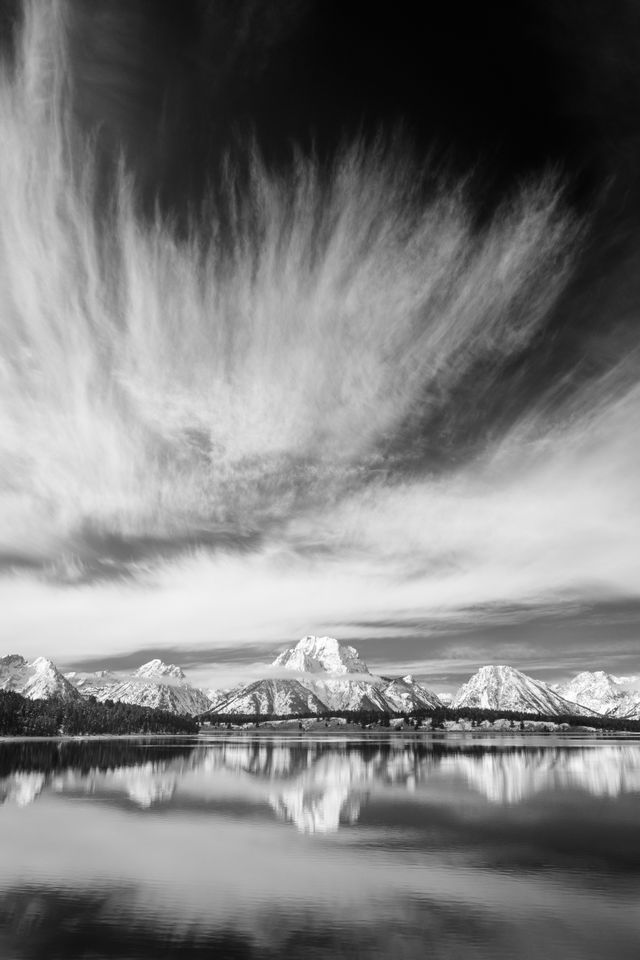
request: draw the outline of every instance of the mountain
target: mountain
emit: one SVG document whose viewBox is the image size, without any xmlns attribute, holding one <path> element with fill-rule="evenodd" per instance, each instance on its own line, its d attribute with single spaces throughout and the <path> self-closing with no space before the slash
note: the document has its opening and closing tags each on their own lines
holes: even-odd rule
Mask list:
<svg viewBox="0 0 640 960">
<path fill-rule="evenodd" d="M 228 698 L 218 701 L 211 712 L 215 714 L 288 714 L 312 712 L 317 713 L 323 712 L 327 709 L 325 703 L 312 691 L 295 679 L 263 679 L 245 685 L 233 691 Z"/>
<path fill-rule="evenodd" d="M 211 704 L 215 705 L 223 700 L 228 699 L 231 693 L 235 691 L 238 687 L 231 687 L 227 688 L 208 688 L 204 691 Z"/>
<path fill-rule="evenodd" d="M 403 678 L 385 678 L 371 674 L 368 665 L 362 660 L 354 647 L 341 645 L 335 638 L 306 636 L 293 647 L 278 656 L 272 666 L 301 673 L 300 682 L 315 693 L 326 705 L 327 709 L 336 711 L 355 710 L 394 712 L 425 707 L 442 706 L 437 696 L 418 683 L 410 675 Z"/>
<path fill-rule="evenodd" d="M 509 666 L 499 665 L 497 666 L 483 666 L 458 691 L 452 703 L 452 708 L 471 707 L 484 709 L 505 710 L 543 714 L 552 716 L 567 715 L 584 715 L 586 710 L 565 699 L 548 686 Z"/>
<path fill-rule="evenodd" d="M 342 645 L 334 638 L 328 637 L 305 636 L 293 647 L 283 652 L 273 661 L 272 669 L 297 674 L 295 679 L 265 679 L 234 689 L 229 696 L 215 703 L 212 713 L 269 713 L 269 704 L 279 704 L 273 711 L 280 714 L 302 712 L 348 711 L 394 712 L 441 705 L 438 697 L 409 676 L 402 678 L 385 678 L 371 674 L 369 668 L 354 647 Z"/>
<path fill-rule="evenodd" d="M 204 692 L 191 685 L 180 667 L 155 659 L 144 664 L 129 677 L 105 684 L 95 695 L 99 701 L 112 700 L 163 710 L 178 714 L 194 715 L 202 713 L 210 709 L 211 701 Z"/>
<path fill-rule="evenodd" d="M 334 637 L 305 636 L 294 646 L 280 653 L 269 668 L 270 676 L 228 689 L 203 691 L 191 685 L 181 667 L 154 658 L 126 677 L 108 671 L 60 673 L 51 660 L 41 657 L 31 662 L 16 654 L 0 658 L 0 690 L 14 691 L 32 699 L 96 697 L 99 702 L 110 700 L 163 710 L 180 715 L 324 713 L 334 711 L 365 711 L 375 713 L 406 713 L 421 709 L 430 710 L 444 706 L 445 695 L 439 696 L 411 676 L 393 677 L 374 675 L 354 647 L 340 644 Z M 637 677 L 615 677 L 602 671 L 584 671 L 566 683 L 549 686 L 510 666 L 483 666 L 458 691 L 451 703 L 452 708 L 470 707 L 542 714 L 549 716 L 569 715 L 584 716 L 599 714 L 622 719 L 640 719 L 640 691 L 632 687 Z"/>
<path fill-rule="evenodd" d="M 591 712 L 595 712 L 614 717 L 640 719 L 640 693 L 627 691 L 622 682 L 628 678 L 615 678 L 603 671 L 583 671 L 567 682 L 554 687 L 558 694 L 567 700 L 581 705 Z"/>
<path fill-rule="evenodd" d="M 79 699 L 80 695 L 76 688 L 59 672 L 51 660 L 41 657 L 29 662 L 19 655 L 11 655 L 0 658 L 0 690 L 8 690 L 16 692 L 32 700 L 49 699 L 53 697 L 58 697 L 64 699 Z"/>
<path fill-rule="evenodd" d="M 369 674 L 368 666 L 359 656 L 358 652 L 354 647 L 341 645 L 335 638 L 327 637 L 305 636 L 293 647 L 280 654 L 273 662 L 273 667 L 281 667 L 301 673 L 356 674 Z"/>
<path fill-rule="evenodd" d="M 392 705 L 396 711 L 408 712 L 418 709 L 433 709 L 444 705 L 440 697 L 416 681 L 410 674 L 402 678 L 390 679 L 383 691 L 386 702 Z"/>
</svg>

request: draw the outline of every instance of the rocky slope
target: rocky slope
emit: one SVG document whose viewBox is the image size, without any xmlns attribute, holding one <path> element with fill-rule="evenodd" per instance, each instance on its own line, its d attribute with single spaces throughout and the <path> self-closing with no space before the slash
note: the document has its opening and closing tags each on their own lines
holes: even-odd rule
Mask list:
<svg viewBox="0 0 640 960">
<path fill-rule="evenodd" d="M 263 679 L 242 686 L 231 692 L 229 696 L 215 704 L 213 712 L 217 714 L 253 714 L 257 715 L 276 714 L 281 715 L 312 712 L 317 713 L 323 712 L 326 708 L 325 704 L 312 692 L 295 679 Z"/>
<path fill-rule="evenodd" d="M 569 702 L 545 684 L 508 665 L 483 666 L 459 689 L 452 703 L 452 708 L 469 707 L 543 714 L 551 716 L 570 715 L 584 715 L 586 711 L 575 703 Z"/>
<path fill-rule="evenodd" d="M 80 699 L 80 693 L 57 669 L 51 660 L 41 657 L 29 662 L 21 656 L 15 654 L 0 658 L 0 690 L 8 690 L 16 692 L 30 699 L 36 700 L 57 697 L 64 699 Z"/>
</svg>

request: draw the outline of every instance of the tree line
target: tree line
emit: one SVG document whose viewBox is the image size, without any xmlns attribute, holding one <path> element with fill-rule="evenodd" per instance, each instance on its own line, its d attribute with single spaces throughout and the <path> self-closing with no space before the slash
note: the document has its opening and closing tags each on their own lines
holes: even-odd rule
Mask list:
<svg viewBox="0 0 640 960">
<path fill-rule="evenodd" d="M 306 712 L 291 714 L 204 714 L 200 719 L 211 723 L 212 727 L 224 727 L 248 724 L 258 725 L 262 723 L 286 720 L 301 721 L 311 719 L 327 722 L 331 719 L 342 719 L 362 727 L 374 726 L 389 727 L 392 719 L 403 719 L 406 724 L 419 729 L 427 720 L 431 729 L 444 729 L 447 721 L 469 721 L 474 726 L 486 721 L 493 723 L 498 720 L 511 721 L 514 727 L 523 727 L 526 722 L 540 722 L 552 724 L 567 724 L 571 727 L 593 727 L 600 730 L 640 732 L 640 721 L 616 717 L 537 714 L 523 711 L 495 710 L 465 707 L 461 708 L 440 707 L 431 709 L 418 709 L 407 712 L 386 713 L 377 711 L 352 710 L 346 711 Z"/>
<path fill-rule="evenodd" d="M 55 698 L 44 700 L 32 700 L 12 691 L 0 691 L 0 736 L 42 736 L 116 734 L 194 734 L 198 732 L 198 723 L 190 717 L 176 715 L 169 712 L 110 700 L 99 702 L 93 697 L 71 701 Z"/>
</svg>

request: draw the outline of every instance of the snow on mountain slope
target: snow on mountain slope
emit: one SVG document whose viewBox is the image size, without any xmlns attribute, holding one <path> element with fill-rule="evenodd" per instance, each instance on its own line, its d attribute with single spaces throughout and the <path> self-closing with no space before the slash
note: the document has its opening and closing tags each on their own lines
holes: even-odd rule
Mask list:
<svg viewBox="0 0 640 960">
<path fill-rule="evenodd" d="M 145 663 L 135 671 L 134 677 L 146 679 L 151 679 L 157 682 L 159 678 L 166 679 L 167 682 L 175 681 L 188 683 L 187 678 L 183 670 L 178 666 L 174 664 L 167 664 L 159 659 L 154 659 Z"/>
<path fill-rule="evenodd" d="M 389 710 L 389 706 L 377 687 L 381 679 L 371 676 L 371 682 L 360 677 L 370 677 L 369 669 L 354 647 L 341 645 L 335 638 L 327 637 L 305 636 L 293 647 L 280 654 L 274 661 L 272 666 L 300 674 L 298 682 L 323 703 L 322 710 L 368 710 L 382 712 Z"/>
<path fill-rule="evenodd" d="M 216 703 L 211 711 L 211 715 L 228 713 L 258 715 L 266 714 L 321 713 L 327 709 L 326 704 L 314 693 L 296 679 L 263 679 L 245 685 L 233 691 L 229 697 Z"/>
<path fill-rule="evenodd" d="M 112 685 L 107 686 L 95 695 L 99 701 L 111 700 L 168 711 L 173 713 L 193 715 L 202 713 L 210 709 L 211 701 L 203 691 L 190 685 L 183 671 L 177 665 L 165 664 L 159 660 L 153 660 L 144 664 L 132 675 Z"/>
<path fill-rule="evenodd" d="M 532 678 L 516 669 L 505 665 L 481 667 L 458 691 L 452 703 L 452 708 L 469 707 L 536 713 L 555 716 L 570 714 L 584 716 L 585 710 L 574 703 L 567 701 L 545 684 Z"/>
<path fill-rule="evenodd" d="M 379 687 L 374 683 L 357 679 L 336 679 L 331 677 L 327 679 L 310 680 L 306 679 L 301 680 L 302 684 L 317 695 L 326 705 L 329 710 L 341 711 L 360 710 L 378 712 L 386 712 L 392 709 Z"/>
<path fill-rule="evenodd" d="M 204 691 L 210 703 L 210 708 L 222 701 L 229 699 L 230 695 L 242 687 L 242 684 L 226 688 L 208 688 Z"/>
<path fill-rule="evenodd" d="M 368 674 L 369 670 L 367 664 L 361 660 L 356 649 L 350 646 L 343 646 L 335 638 L 327 637 L 305 636 L 296 645 L 280 654 L 272 664 L 277 667 L 281 667 L 301 673 L 318 673 L 341 674 L 351 673 Z"/>
<path fill-rule="evenodd" d="M 640 693 L 627 691 L 621 682 L 603 671 L 582 671 L 571 680 L 554 688 L 565 699 L 581 705 L 589 710 L 609 716 L 622 718 L 626 717 L 635 718 L 640 718 Z"/>
<path fill-rule="evenodd" d="M 377 712 L 392 712 L 440 705 L 437 697 L 410 677 L 401 678 L 384 678 L 371 674 L 368 666 L 354 647 L 341 645 L 335 638 L 306 636 L 293 647 L 280 654 L 273 663 L 273 667 L 286 669 L 300 674 L 299 682 L 321 699 L 330 711 L 361 710 Z"/>
<path fill-rule="evenodd" d="M 385 700 L 394 710 L 408 712 L 418 709 L 431 709 L 444 706 L 437 694 L 417 682 L 410 674 L 402 678 L 392 678 L 382 691 Z"/>
<path fill-rule="evenodd" d="M 19 655 L 11 655 L 0 658 L 0 689 L 14 691 L 32 700 L 47 699 L 54 697 L 71 700 L 80 698 L 80 694 L 76 689 L 57 669 L 51 660 L 41 657 L 29 662 Z"/>
</svg>

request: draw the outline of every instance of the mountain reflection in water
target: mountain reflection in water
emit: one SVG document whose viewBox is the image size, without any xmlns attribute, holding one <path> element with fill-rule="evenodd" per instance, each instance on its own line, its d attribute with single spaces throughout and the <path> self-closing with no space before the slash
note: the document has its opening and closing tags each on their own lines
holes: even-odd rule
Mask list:
<svg viewBox="0 0 640 960">
<path fill-rule="evenodd" d="M 0 743 L 0 956 L 22 958 L 260 956 L 425 956 L 443 957 L 533 958 L 637 957 L 640 927 L 640 742 L 630 739 L 585 740 L 554 738 L 318 740 L 231 736 L 218 739 Z"/>
<path fill-rule="evenodd" d="M 268 802 L 279 817 L 306 833 L 330 833 L 358 821 L 362 804 L 375 791 L 403 790 L 426 796 L 447 783 L 476 792 L 494 804 L 514 804 L 543 791 L 578 790 L 598 797 L 615 797 L 625 793 L 640 793 L 640 743 L 538 746 L 398 742 L 286 742 L 234 740 L 161 749 L 156 745 L 123 748 L 119 742 L 101 743 L 94 759 L 95 743 L 56 744 L 53 749 L 27 743 L 4 745 L 0 777 L 0 801 L 23 806 L 33 802 L 43 793 L 124 797 L 141 808 L 170 803 L 176 794 L 209 798 L 217 777 L 228 783 L 227 774 L 254 781 L 251 797 Z M 76 766 L 78 751 L 84 754 L 82 766 Z"/>
</svg>

